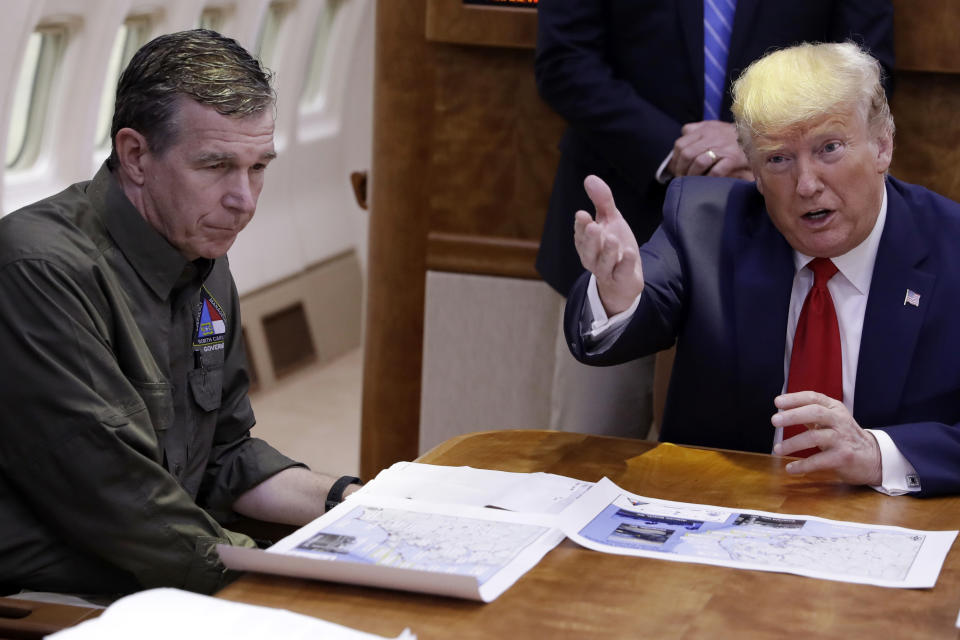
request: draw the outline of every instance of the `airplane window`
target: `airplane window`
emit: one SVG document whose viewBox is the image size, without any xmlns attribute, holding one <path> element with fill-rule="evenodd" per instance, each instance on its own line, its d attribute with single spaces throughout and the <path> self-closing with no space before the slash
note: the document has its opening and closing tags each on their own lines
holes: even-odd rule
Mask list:
<svg viewBox="0 0 960 640">
<path fill-rule="evenodd" d="M 342 0 L 326 0 L 317 22 L 310 65 L 308 72 L 307 81 L 302 101 L 307 104 L 313 104 L 321 101 L 326 76 L 325 63 L 332 27 L 336 14 L 342 3 Z"/>
<path fill-rule="evenodd" d="M 220 8 L 208 7 L 202 11 L 198 24 L 198 28 L 209 29 L 214 31 L 221 32 L 225 23 L 226 16 L 224 10 Z"/>
<path fill-rule="evenodd" d="M 102 149 L 111 146 L 110 133 L 112 122 L 117 82 L 122 71 L 137 50 L 148 41 L 151 33 L 151 19 L 147 16 L 130 16 L 120 27 L 115 38 L 107 68 L 107 74 L 101 98 L 95 142 L 97 147 Z"/>
<path fill-rule="evenodd" d="M 15 92 L 9 128 L 5 158 L 5 167 L 13 169 L 26 168 L 33 164 L 39 153 L 44 121 L 55 74 L 66 43 L 66 29 L 62 27 L 40 27 L 29 38 Z"/>
<path fill-rule="evenodd" d="M 278 39 L 283 21 L 290 9 L 289 3 L 283 2 L 272 2 L 269 6 L 262 26 L 259 35 L 256 51 L 261 64 L 270 70 L 274 70 L 274 59 L 276 54 Z"/>
</svg>

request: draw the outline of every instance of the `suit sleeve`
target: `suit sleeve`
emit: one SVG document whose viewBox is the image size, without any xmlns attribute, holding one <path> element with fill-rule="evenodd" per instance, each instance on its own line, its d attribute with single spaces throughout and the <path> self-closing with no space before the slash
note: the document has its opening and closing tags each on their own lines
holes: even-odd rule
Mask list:
<svg viewBox="0 0 960 640">
<path fill-rule="evenodd" d="M 96 294 L 96 287 L 82 285 L 96 274 L 67 274 L 62 268 L 39 259 L 14 262 L 0 270 L 0 296 L 5 310 L 0 316 L 0 350 L 4 355 L 4 366 L 0 370 L 0 403 L 4 408 L 4 437 L 0 439 L 0 469 L 25 504 L 29 504 L 43 524 L 75 550 L 95 556 L 133 576 L 141 587 L 171 586 L 209 593 L 224 585 L 228 574 L 216 554 L 215 543 L 254 546 L 248 537 L 225 530 L 191 499 L 164 467 L 156 432 L 144 399 L 163 403 L 167 393 L 157 383 L 143 382 L 140 389 L 121 372 L 111 345 L 112 328 L 106 300 Z"/>
<path fill-rule="evenodd" d="M 657 168 L 670 151 L 675 140 L 679 137 L 682 124 L 642 98 L 631 84 L 617 77 L 606 56 L 606 10 L 604 2 L 576 0 L 546 0 L 538 7 L 538 30 L 535 67 L 537 86 L 542 98 L 567 121 L 573 131 L 627 180 L 637 185 L 642 193 L 653 179 Z"/>
<path fill-rule="evenodd" d="M 899 450 L 913 466 L 920 478 L 921 490 L 910 495 L 922 497 L 960 493 L 960 477 L 957 470 L 957 462 L 960 458 L 960 424 L 947 424 L 932 422 L 897 425 L 879 428 L 889 435 Z"/>
</svg>

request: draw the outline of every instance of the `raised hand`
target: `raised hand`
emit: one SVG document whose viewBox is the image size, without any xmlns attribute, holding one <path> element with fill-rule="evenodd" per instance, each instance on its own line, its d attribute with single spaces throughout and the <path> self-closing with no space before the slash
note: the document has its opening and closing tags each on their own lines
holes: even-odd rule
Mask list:
<svg viewBox="0 0 960 640">
<path fill-rule="evenodd" d="M 587 211 L 579 210 L 575 217 L 575 244 L 582 263 L 596 278 L 600 298 L 606 312 L 611 315 L 627 310 L 643 289 L 643 276 L 637 241 L 631 229 L 616 207 L 611 190 L 600 178 L 592 175 L 585 178 L 584 187 L 596 210 L 595 220 Z"/>
</svg>

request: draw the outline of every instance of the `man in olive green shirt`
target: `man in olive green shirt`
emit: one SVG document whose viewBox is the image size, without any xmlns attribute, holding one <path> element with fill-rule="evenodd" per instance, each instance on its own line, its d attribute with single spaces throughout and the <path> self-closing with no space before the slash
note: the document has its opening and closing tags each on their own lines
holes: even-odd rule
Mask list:
<svg viewBox="0 0 960 640">
<path fill-rule="evenodd" d="M 255 421 L 247 395 L 248 383 L 237 292 L 224 254 L 254 213 L 266 167 L 273 157 L 273 95 L 268 74 L 237 42 L 199 29 L 160 37 L 139 50 L 120 79 L 112 131 L 113 152 L 94 178 L 0 219 L 0 415 L 0 595 L 25 589 L 93 594 L 121 593 L 156 586 L 171 586 L 212 593 L 228 578 L 214 548 L 217 543 L 254 546 L 252 539 L 223 527 L 238 515 L 298 525 L 321 515 L 334 479 L 310 471 L 249 434 Z"/>
</svg>

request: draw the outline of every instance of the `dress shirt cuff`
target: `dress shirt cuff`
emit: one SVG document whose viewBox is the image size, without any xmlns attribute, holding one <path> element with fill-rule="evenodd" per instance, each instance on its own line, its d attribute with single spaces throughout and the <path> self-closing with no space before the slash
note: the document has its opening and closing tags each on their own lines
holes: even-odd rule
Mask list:
<svg viewBox="0 0 960 640">
<path fill-rule="evenodd" d="M 629 308 L 609 318 L 600 299 L 595 276 L 591 274 L 587 292 L 587 304 L 584 309 L 585 316 L 581 319 L 581 326 L 585 329 L 583 335 L 589 354 L 595 354 L 604 351 L 619 338 L 637 308 L 642 293 L 637 296 Z M 585 317 L 587 313 L 591 314 L 589 318 Z"/>
<path fill-rule="evenodd" d="M 666 184 L 674 177 L 667 167 L 673 155 L 672 149 L 661 163 L 657 169 L 655 175 L 655 179 L 661 184 Z"/>
<path fill-rule="evenodd" d="M 870 487 L 887 495 L 895 496 L 918 491 L 921 489 L 919 478 L 914 468 L 897 447 L 890 436 L 885 431 L 872 429 L 865 429 L 875 437 L 880 448 L 882 471 L 882 485 Z"/>
</svg>

